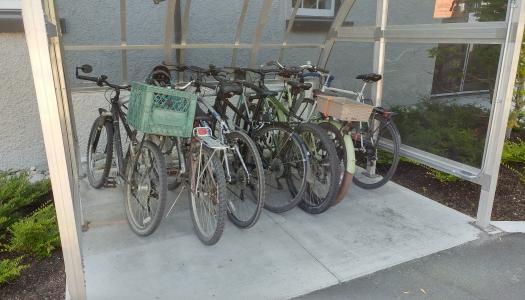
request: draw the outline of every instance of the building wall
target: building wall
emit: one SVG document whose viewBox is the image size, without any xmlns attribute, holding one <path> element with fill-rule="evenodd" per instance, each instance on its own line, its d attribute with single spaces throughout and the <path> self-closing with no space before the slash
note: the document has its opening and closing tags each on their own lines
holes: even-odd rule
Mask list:
<svg viewBox="0 0 525 300">
<path fill-rule="evenodd" d="M 0 33 L 0 70 L 2 74 L 0 88 L 0 170 L 35 167 L 39 169 L 46 169 L 47 165 L 37 104 L 27 47 L 24 34 L 18 33 Z"/>
</svg>

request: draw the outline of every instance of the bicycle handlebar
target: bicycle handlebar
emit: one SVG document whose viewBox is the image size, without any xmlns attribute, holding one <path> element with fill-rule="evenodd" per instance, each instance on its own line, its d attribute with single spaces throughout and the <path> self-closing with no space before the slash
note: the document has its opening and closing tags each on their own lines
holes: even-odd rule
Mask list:
<svg viewBox="0 0 525 300">
<path fill-rule="evenodd" d="M 105 75 L 101 75 L 97 77 L 92 76 L 88 76 L 79 74 L 79 70 L 81 70 L 81 67 L 76 67 L 76 78 L 83 80 L 95 82 L 97 85 L 101 87 L 105 85 L 111 88 L 116 89 L 121 89 L 130 90 L 131 86 L 129 85 L 120 85 L 109 83 L 107 80 L 108 77 Z"/>
</svg>

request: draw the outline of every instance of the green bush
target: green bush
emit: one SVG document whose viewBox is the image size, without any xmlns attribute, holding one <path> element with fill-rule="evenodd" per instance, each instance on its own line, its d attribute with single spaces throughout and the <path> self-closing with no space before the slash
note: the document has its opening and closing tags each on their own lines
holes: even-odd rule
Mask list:
<svg viewBox="0 0 525 300">
<path fill-rule="evenodd" d="M 442 183 L 456 182 L 462 179 L 459 178 L 459 177 L 440 171 L 439 170 L 428 167 L 427 166 L 428 172 L 426 173 L 432 176 L 432 177 Z"/>
<path fill-rule="evenodd" d="M 40 201 L 47 201 L 46 196 L 50 194 L 51 188 L 50 180 L 45 180 L 34 183 L 29 182 L 29 172 L 20 172 L 18 173 L 6 171 L 0 171 L 0 235 L 12 224 L 24 217 L 28 212 L 23 210 L 32 207 L 41 205 Z"/>
<path fill-rule="evenodd" d="M 21 271 L 28 267 L 29 266 L 21 264 L 22 257 L 16 257 L 18 258 L 10 259 L 4 259 L 0 261 L 0 285 L 4 284 L 17 278 L 20 276 Z"/>
<path fill-rule="evenodd" d="M 518 163 L 525 164 L 525 141 L 520 139 L 516 140 L 518 141 L 507 141 L 505 142 L 503 151 L 502 156 L 502 162 L 505 163 Z"/>
<path fill-rule="evenodd" d="M 11 235 L 11 239 L 5 248 L 9 251 L 19 253 L 33 255 L 41 259 L 49 256 L 53 250 L 60 246 L 60 241 L 54 206 L 53 204 L 48 204 L 35 212 L 31 215 L 17 222 L 10 227 L 9 231 Z"/>
<path fill-rule="evenodd" d="M 423 99 L 414 106 L 395 106 L 390 109 L 398 114 L 394 116 L 396 125 L 399 129 L 403 143 L 432 153 L 474 166 L 480 166 L 482 158 L 489 115 L 488 111 L 473 105 L 460 105 L 452 103 L 446 103 L 427 99 Z"/>
</svg>

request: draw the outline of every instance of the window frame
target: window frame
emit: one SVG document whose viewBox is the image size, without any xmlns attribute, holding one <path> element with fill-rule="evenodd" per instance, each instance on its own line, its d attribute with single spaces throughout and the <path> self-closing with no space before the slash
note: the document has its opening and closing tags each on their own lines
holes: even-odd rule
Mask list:
<svg viewBox="0 0 525 300">
<path fill-rule="evenodd" d="M 0 0 L 0 11 L 21 11 L 21 1 L 19 0 Z"/>
<path fill-rule="evenodd" d="M 21 12 L 21 0 L 0 0 L 0 33 L 17 33 L 24 32 L 22 17 Z"/>
<path fill-rule="evenodd" d="M 333 18 L 335 15 L 335 0 L 325 0 L 331 2 L 331 8 L 329 9 L 309 8 L 305 8 L 299 7 L 297 11 L 297 16 L 299 17 L 306 18 L 310 17 L 315 18 L 321 17 L 326 18 Z M 293 10 L 293 1 L 288 1 L 287 3 L 288 15 L 287 13 L 288 18 L 289 18 Z M 304 0 L 296 0 L 298 1 L 302 1 L 304 4 Z M 318 5 L 320 0 L 316 0 Z"/>
</svg>

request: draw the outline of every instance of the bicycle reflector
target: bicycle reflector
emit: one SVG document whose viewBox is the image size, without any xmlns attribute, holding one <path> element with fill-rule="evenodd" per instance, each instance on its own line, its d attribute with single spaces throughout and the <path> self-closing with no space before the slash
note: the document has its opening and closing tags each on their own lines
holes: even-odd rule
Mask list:
<svg viewBox="0 0 525 300">
<path fill-rule="evenodd" d="M 194 136 L 198 137 L 202 137 L 211 136 L 211 129 L 207 127 L 195 127 L 193 131 L 194 131 Z"/>
</svg>

